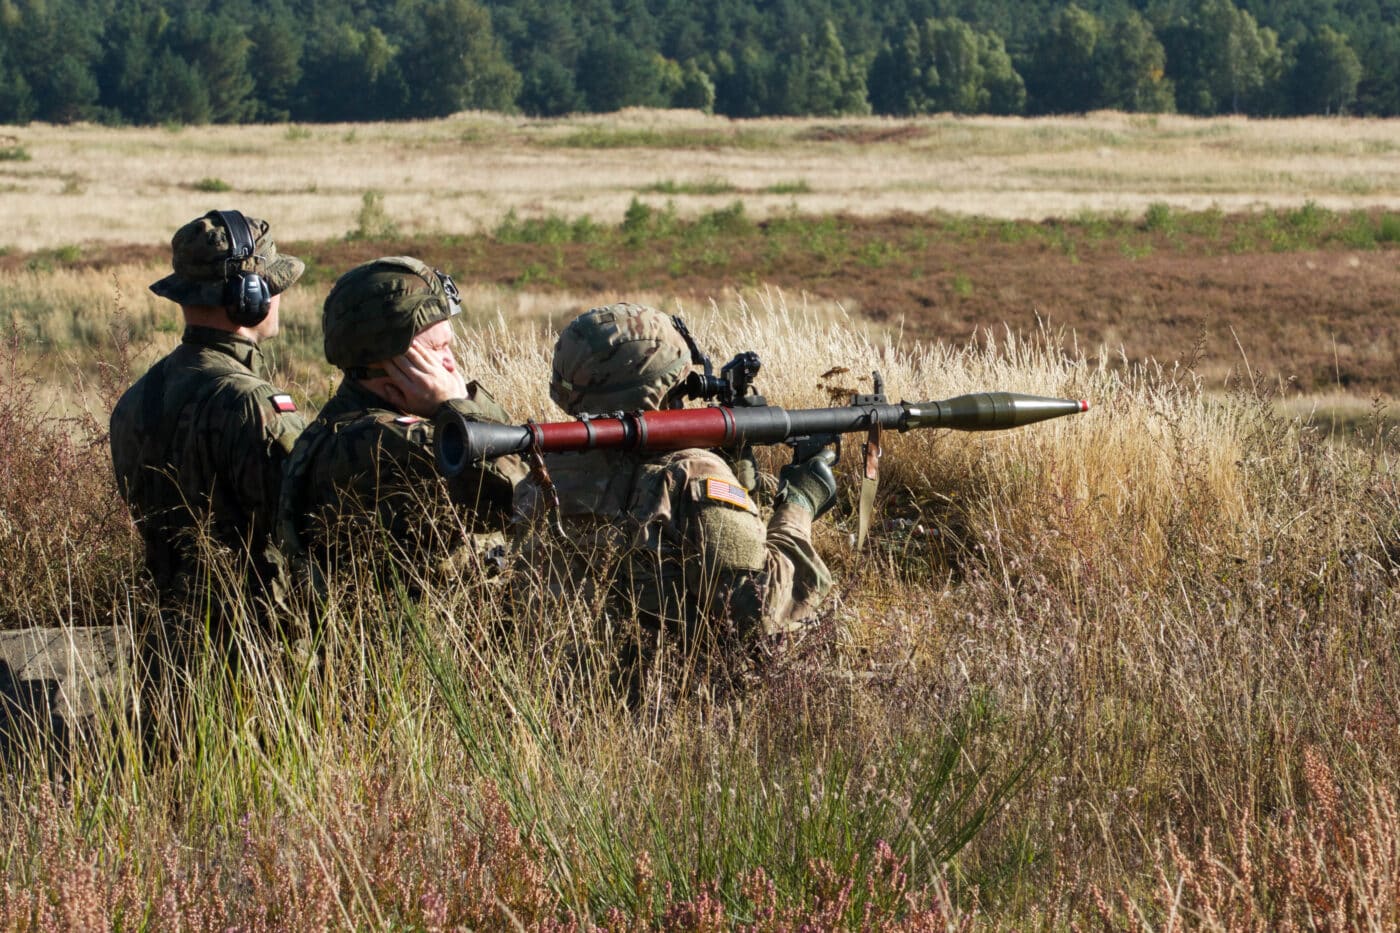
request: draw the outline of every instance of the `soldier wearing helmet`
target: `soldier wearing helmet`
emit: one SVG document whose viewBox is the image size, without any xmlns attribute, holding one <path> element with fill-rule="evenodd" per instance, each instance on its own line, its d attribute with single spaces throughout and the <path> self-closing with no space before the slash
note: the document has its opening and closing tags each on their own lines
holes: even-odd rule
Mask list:
<svg viewBox="0 0 1400 933">
<path fill-rule="evenodd" d="M 552 588 L 564 584 L 604 598 L 610 625 L 634 629 L 610 634 L 636 646 L 644 656 L 658 642 L 671 639 L 700 658 L 737 648 L 745 656 L 772 637 L 801 627 L 830 588 L 832 577 L 811 543 L 812 522 L 834 502 L 837 484 L 824 456 L 785 468 L 777 504 L 768 522 L 725 458 L 710 450 L 688 449 L 663 454 L 605 450 L 547 456 L 547 469 L 557 494 L 563 541 L 549 547 L 550 533 L 540 532 L 526 549 L 529 564 L 550 575 Z M 651 307 L 622 303 L 587 311 L 564 328 L 554 349 L 551 398 L 568 413 L 575 416 L 679 407 L 693 351 L 670 318 Z M 527 517 L 541 517 L 551 508 L 533 483 L 522 485 L 518 512 Z M 540 546 L 550 555 L 548 561 L 529 552 Z"/>
<path fill-rule="evenodd" d="M 514 484 L 524 475 L 517 459 L 503 458 L 443 483 L 433 463 L 431 418 L 446 405 L 472 420 L 507 421 L 507 414 L 479 383 L 465 381 L 454 352 L 451 318 L 460 312 L 460 298 L 450 278 L 412 257 L 386 257 L 358 266 L 338 278 L 324 304 L 322 322 L 326 358 L 346 374 L 337 391 L 298 441 L 287 467 L 280 508 L 280 531 L 288 552 L 322 562 L 350 555 L 331 553 L 343 545 L 370 545 L 361 555 L 378 554 L 386 539 L 400 564 L 430 571 L 448 561 L 480 559 L 501 536 L 499 530 L 510 516 Z"/>
</svg>

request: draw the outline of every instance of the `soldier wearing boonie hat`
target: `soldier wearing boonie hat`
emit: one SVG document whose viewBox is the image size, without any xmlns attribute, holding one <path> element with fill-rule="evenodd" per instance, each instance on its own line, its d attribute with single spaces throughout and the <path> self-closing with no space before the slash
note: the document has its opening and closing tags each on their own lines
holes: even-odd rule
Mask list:
<svg viewBox="0 0 1400 933">
<path fill-rule="evenodd" d="M 279 253 L 271 236 L 267 222 L 232 211 L 213 211 L 181 227 L 172 238 L 172 273 L 150 285 L 150 292 L 184 306 L 225 307 L 225 292 L 231 277 L 239 273 L 259 275 L 265 282 L 270 296 L 278 295 L 297 281 L 304 271 L 304 263 L 295 257 Z M 252 250 L 239 250 L 233 239 L 246 235 L 251 241 Z M 247 224 L 246 230 L 239 227 L 239 217 Z"/>
<path fill-rule="evenodd" d="M 477 381 L 465 381 L 454 353 L 450 319 L 460 312 L 460 299 L 451 278 L 411 257 L 382 257 L 350 270 L 338 279 L 324 303 L 322 321 L 326 359 L 346 373 L 337 391 L 298 442 L 288 466 L 279 513 L 279 531 L 288 552 L 313 558 L 313 565 L 341 561 L 352 552 L 334 553 L 338 548 L 359 544 L 379 548 L 387 534 L 400 564 L 431 572 L 445 563 L 499 560 L 503 528 L 511 513 L 514 487 L 526 472 L 516 458 L 502 458 L 444 483 L 434 461 L 432 416 L 447 405 L 473 420 L 508 422 L 508 414 Z"/>
<path fill-rule="evenodd" d="M 202 617 L 209 608 L 217 626 L 224 621 L 220 601 L 210 595 L 215 588 L 242 585 L 258 600 L 273 596 L 282 563 L 273 540 L 283 463 L 305 424 L 291 396 L 266 381 L 260 344 L 278 333 L 280 294 L 297 280 L 305 267 L 296 257 L 278 253 L 266 222 L 235 211 L 212 211 L 180 227 L 172 239 L 172 273 L 150 285 L 151 291 L 180 305 L 186 326 L 180 345 L 132 385 L 113 409 L 110 437 L 118 488 L 131 510 L 145 546 L 145 560 L 167 609 L 194 608 Z M 208 566 L 201 557 L 218 553 L 226 568 Z M 202 544 L 196 538 L 207 528 L 209 541 Z M 170 644 L 171 651 L 183 651 L 187 645 Z"/>
<path fill-rule="evenodd" d="M 833 581 L 810 539 L 813 520 L 835 500 L 836 483 L 824 458 L 785 468 L 779 501 L 768 521 L 725 459 L 712 450 L 688 449 L 664 453 L 601 450 L 545 456 L 556 495 L 563 536 L 543 530 L 524 547 L 524 563 L 546 573 L 548 588 L 582 587 L 588 600 L 601 595 L 610 609 L 608 623 L 623 628 L 607 636 L 625 643 L 632 638 L 630 660 L 639 662 L 663 633 L 694 651 L 702 640 L 720 649 L 736 649 L 741 657 L 807 622 Z M 552 359 L 551 398 L 570 415 L 653 410 L 680 405 L 696 351 L 670 317 L 649 306 L 620 303 L 590 310 L 572 321 L 559 335 Z M 553 510 L 533 484 L 523 484 L 518 497 L 521 517 L 537 518 Z M 628 689 L 636 690 L 638 670 L 626 671 Z"/>
</svg>

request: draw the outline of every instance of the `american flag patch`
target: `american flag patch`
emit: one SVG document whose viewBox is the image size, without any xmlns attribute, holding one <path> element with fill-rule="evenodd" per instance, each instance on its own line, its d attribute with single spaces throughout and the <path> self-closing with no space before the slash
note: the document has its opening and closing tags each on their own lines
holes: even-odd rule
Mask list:
<svg viewBox="0 0 1400 933">
<path fill-rule="evenodd" d="M 757 511 L 746 491 L 743 487 L 717 478 L 706 478 L 705 483 L 705 498 L 723 502 L 748 511 Z"/>
<path fill-rule="evenodd" d="M 291 396 L 286 394 L 275 394 L 271 399 L 274 409 L 280 413 L 289 413 L 296 412 L 297 408 L 295 403 Z"/>
</svg>

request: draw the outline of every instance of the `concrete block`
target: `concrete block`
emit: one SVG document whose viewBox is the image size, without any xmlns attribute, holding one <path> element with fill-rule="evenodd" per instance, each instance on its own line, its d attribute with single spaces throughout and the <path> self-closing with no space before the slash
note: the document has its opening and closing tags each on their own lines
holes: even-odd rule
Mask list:
<svg viewBox="0 0 1400 933">
<path fill-rule="evenodd" d="M 27 734 L 66 748 L 72 736 L 81 731 L 94 716 L 116 704 L 128 705 L 133 681 L 131 676 L 133 649 L 130 631 L 122 626 L 33 628 L 0 632 L 0 752 L 5 752 Z"/>
</svg>

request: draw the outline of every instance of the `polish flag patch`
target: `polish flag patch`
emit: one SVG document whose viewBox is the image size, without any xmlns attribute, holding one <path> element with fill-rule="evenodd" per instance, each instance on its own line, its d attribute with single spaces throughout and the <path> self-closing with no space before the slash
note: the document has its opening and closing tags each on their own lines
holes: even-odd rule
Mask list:
<svg viewBox="0 0 1400 933">
<path fill-rule="evenodd" d="M 403 425 L 412 425 L 420 422 L 424 419 L 414 415 L 402 415 L 394 419 L 396 423 Z"/>
<path fill-rule="evenodd" d="M 271 400 L 274 408 L 280 413 L 292 413 L 297 411 L 297 407 L 291 396 L 286 394 L 278 394 L 273 396 Z"/>
<path fill-rule="evenodd" d="M 714 477 L 705 479 L 705 496 L 709 499 L 726 503 L 747 511 L 757 511 L 746 491 L 742 486 Z"/>
</svg>

